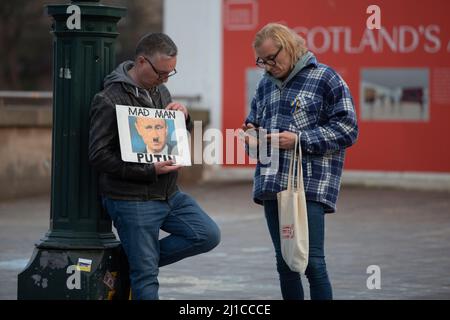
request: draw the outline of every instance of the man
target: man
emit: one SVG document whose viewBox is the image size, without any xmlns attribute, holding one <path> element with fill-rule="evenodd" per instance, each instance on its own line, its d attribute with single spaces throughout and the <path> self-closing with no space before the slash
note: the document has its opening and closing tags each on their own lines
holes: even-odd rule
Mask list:
<svg viewBox="0 0 450 320">
<path fill-rule="evenodd" d="M 270 141 L 277 140 L 279 149 L 279 166 L 276 172 L 265 170 L 265 165 L 258 161 L 254 179 L 253 198 L 256 203 L 263 205 L 270 234 L 274 245 L 282 295 L 284 299 L 304 299 L 304 294 L 300 274 L 289 269 L 281 254 L 277 197 L 277 193 L 286 189 L 289 172 L 289 163 L 295 146 L 298 142 L 302 152 L 303 178 L 307 207 L 309 238 L 309 254 L 308 265 L 305 273 L 309 281 L 310 295 L 312 299 L 332 299 L 332 289 L 326 268 L 324 252 L 324 214 L 335 212 L 345 154 L 345 150 L 356 142 L 358 132 L 357 119 L 351 94 L 345 81 L 331 68 L 318 62 L 313 53 L 308 50 L 303 39 L 295 32 L 282 24 L 270 23 L 261 29 L 256 35 L 253 44 L 257 66 L 265 69 L 265 75 L 259 83 L 251 105 L 251 111 L 242 127 L 245 131 L 250 130 L 246 140 L 250 148 L 255 144 L 254 132 L 257 127 L 259 133 L 270 132 L 265 138 Z"/>
<path fill-rule="evenodd" d="M 172 161 L 159 162 L 151 164 L 128 163 L 121 160 L 115 105 L 125 105 L 182 111 L 185 116 L 187 129 L 193 128 L 186 106 L 171 101 L 171 96 L 164 84 L 168 78 L 176 73 L 177 47 L 167 35 L 159 33 L 145 35 L 138 43 L 134 61 L 127 61 L 119 65 L 104 81 L 104 89 L 94 97 L 90 114 L 89 155 L 90 162 L 99 174 L 99 192 L 102 198 L 102 204 L 113 220 L 129 262 L 132 293 L 133 299 L 158 299 L 158 275 L 159 267 L 173 263 L 187 257 L 206 252 L 217 246 L 220 240 L 220 231 L 215 223 L 190 196 L 180 191 L 176 185 L 178 166 L 173 165 Z M 169 235 L 159 241 L 159 229 L 165 230 Z"/>
<path fill-rule="evenodd" d="M 157 154 L 176 155 L 176 152 L 174 147 L 168 143 L 168 131 L 167 124 L 165 119 L 157 118 L 141 117 L 137 117 L 135 124 L 136 129 L 146 146 L 145 153 Z"/>
</svg>

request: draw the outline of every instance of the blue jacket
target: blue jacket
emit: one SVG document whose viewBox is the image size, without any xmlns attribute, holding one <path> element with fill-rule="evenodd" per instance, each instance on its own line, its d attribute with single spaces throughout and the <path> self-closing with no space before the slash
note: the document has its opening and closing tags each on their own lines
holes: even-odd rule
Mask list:
<svg viewBox="0 0 450 320">
<path fill-rule="evenodd" d="M 357 119 L 351 94 L 345 81 L 331 68 L 318 62 L 312 53 L 308 51 L 298 62 L 286 80 L 282 82 L 266 73 L 259 83 L 254 97 L 252 101 L 250 113 L 246 119 L 246 123 L 252 123 L 270 132 L 276 130 L 293 132 L 299 134 L 303 156 L 302 161 L 306 200 L 321 202 L 328 214 L 336 211 L 336 204 L 339 192 L 346 148 L 354 144 L 358 135 Z M 253 196 L 255 202 L 262 205 L 262 200 L 276 199 L 276 193 L 286 189 L 289 165 L 292 150 L 279 150 L 278 157 L 278 170 L 262 173 L 260 169 L 271 166 L 258 161 L 254 177 Z"/>
</svg>

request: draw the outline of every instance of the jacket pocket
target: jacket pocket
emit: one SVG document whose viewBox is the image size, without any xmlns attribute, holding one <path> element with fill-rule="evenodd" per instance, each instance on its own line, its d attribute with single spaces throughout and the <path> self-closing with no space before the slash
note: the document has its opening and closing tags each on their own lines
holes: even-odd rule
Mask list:
<svg viewBox="0 0 450 320">
<path fill-rule="evenodd" d="M 316 128 L 322 103 L 322 102 L 303 95 L 299 95 L 294 99 L 293 113 L 293 117 L 294 125 L 300 130 Z"/>
</svg>

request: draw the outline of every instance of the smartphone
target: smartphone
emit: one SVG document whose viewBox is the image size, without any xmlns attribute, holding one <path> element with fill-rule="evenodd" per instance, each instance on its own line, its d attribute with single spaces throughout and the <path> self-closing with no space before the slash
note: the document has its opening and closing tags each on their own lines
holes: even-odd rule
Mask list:
<svg viewBox="0 0 450 320">
<path fill-rule="evenodd" d="M 244 132 L 248 135 L 250 135 L 258 137 L 259 132 L 260 128 L 261 127 L 255 127 L 253 128 L 249 128 Z"/>
</svg>

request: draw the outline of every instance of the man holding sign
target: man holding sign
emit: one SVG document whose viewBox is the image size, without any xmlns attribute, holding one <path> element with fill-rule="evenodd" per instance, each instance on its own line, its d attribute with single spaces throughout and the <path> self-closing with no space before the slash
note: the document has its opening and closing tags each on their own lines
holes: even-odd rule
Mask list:
<svg viewBox="0 0 450 320">
<path fill-rule="evenodd" d="M 90 118 L 89 151 L 90 162 L 99 174 L 99 190 L 103 205 L 113 220 L 129 262 L 132 293 L 133 299 L 158 299 L 158 274 L 160 266 L 167 265 L 188 257 L 209 251 L 219 244 L 220 238 L 220 231 L 217 225 L 199 206 L 194 199 L 179 190 L 176 183 L 178 167 L 172 160 L 138 163 L 123 161 L 120 141 L 124 136 L 118 130 L 116 106 L 131 106 L 143 114 L 162 109 L 183 112 L 188 131 L 193 127 L 186 107 L 180 103 L 172 102 L 170 94 L 164 84 L 170 76 L 176 74 L 177 47 L 167 35 L 159 33 L 145 35 L 138 43 L 134 61 L 123 62 L 110 75 L 105 78 L 104 89 L 95 96 L 92 102 Z M 152 137 L 154 142 L 155 152 L 162 144 L 162 138 Z M 166 231 L 169 235 L 159 241 L 159 229 Z M 163 113 L 173 111 L 157 111 Z"/>
</svg>

